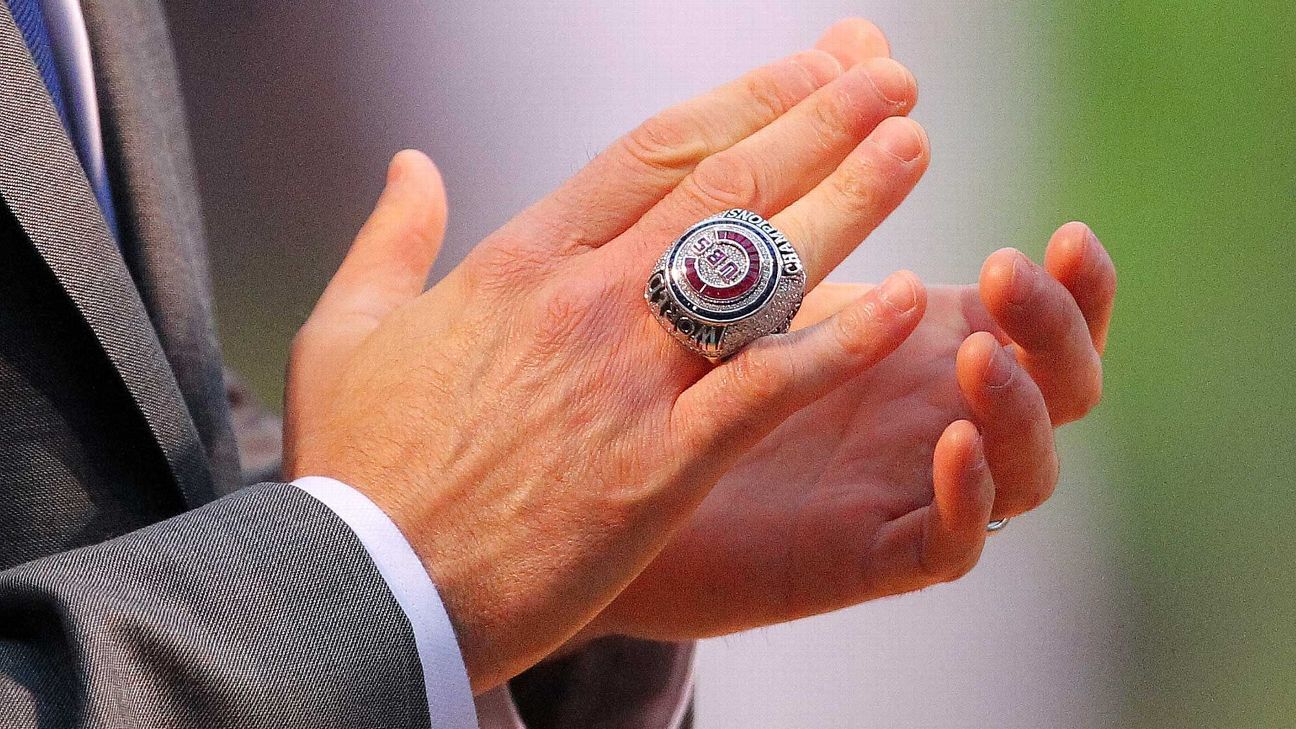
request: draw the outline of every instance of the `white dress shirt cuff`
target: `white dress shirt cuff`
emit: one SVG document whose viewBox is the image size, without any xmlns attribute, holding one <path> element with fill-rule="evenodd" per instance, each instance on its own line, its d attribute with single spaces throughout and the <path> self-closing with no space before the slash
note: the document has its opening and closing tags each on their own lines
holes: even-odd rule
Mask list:
<svg viewBox="0 0 1296 729">
<path fill-rule="evenodd" d="M 475 729 L 478 725 L 469 679 L 450 620 L 438 593 L 421 562 L 400 531 L 387 515 L 361 493 L 332 478 L 310 476 L 297 479 L 293 483 L 321 502 L 336 514 L 357 536 L 411 624 L 415 645 L 423 671 L 431 724 L 439 729 Z"/>
</svg>

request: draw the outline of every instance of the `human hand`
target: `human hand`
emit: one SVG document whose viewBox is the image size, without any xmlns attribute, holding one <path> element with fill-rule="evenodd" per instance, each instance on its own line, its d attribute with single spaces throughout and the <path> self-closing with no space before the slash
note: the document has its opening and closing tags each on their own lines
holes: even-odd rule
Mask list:
<svg viewBox="0 0 1296 729">
<path fill-rule="evenodd" d="M 1083 417 L 1098 401 L 1102 388 L 1101 359 L 1115 294 L 1116 273 L 1110 257 L 1086 225 L 1071 222 L 1054 233 L 1042 268 L 1015 250 L 998 251 L 985 262 L 978 286 L 932 287 L 925 319 L 893 355 L 788 419 L 726 475 L 663 552 L 584 633 L 586 637 L 608 632 L 663 639 L 696 638 L 794 619 L 959 578 L 978 561 L 989 520 L 1015 516 L 1038 506 L 1053 492 L 1058 473 L 1052 428 Z M 795 326 L 812 325 L 867 289 L 860 285 L 823 284 L 808 297 Z"/>
<path fill-rule="evenodd" d="M 394 520 L 432 575 L 453 621 L 475 691 L 487 690 L 542 659 L 588 622 L 647 564 L 739 455 L 791 414 L 892 352 L 921 320 L 926 292 L 911 274 L 898 274 L 812 327 L 762 340 L 717 367 L 687 352 L 652 319 L 641 294 L 657 255 L 690 224 L 721 210 L 740 206 L 765 213 L 797 243 L 811 288 L 901 201 L 927 166 L 927 140 L 918 125 L 901 117 L 914 103 L 914 79 L 899 63 L 876 57 L 886 46 L 869 26 L 849 22 L 829 32 L 821 49 L 799 54 L 656 116 L 603 153 L 567 183 L 483 241 L 459 267 L 426 293 L 421 290 L 444 229 L 445 199 L 435 168 L 421 154 L 403 153 L 394 158 L 380 203 L 293 344 L 285 409 L 286 474 L 331 476 L 363 491 Z"/>
</svg>

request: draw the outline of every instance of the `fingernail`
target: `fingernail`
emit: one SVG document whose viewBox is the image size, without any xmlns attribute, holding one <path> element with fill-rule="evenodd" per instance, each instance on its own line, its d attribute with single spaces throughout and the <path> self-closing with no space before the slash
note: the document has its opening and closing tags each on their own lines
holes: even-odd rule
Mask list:
<svg viewBox="0 0 1296 729">
<path fill-rule="evenodd" d="M 1036 273 L 1034 265 L 1022 254 L 1018 252 L 1014 255 L 1009 288 L 1009 297 L 1012 302 L 1018 305 L 1023 305 L 1029 302 L 1034 292 L 1036 284 Z"/>
<path fill-rule="evenodd" d="M 996 343 L 985 372 L 984 379 L 988 387 L 995 388 L 1001 388 L 1010 383 L 1015 369 L 1015 364 L 1006 348 Z"/>
<path fill-rule="evenodd" d="M 1083 254 L 1084 269 L 1092 269 L 1101 258 L 1102 246 L 1094 231 L 1086 225 L 1086 231 Z"/>
<path fill-rule="evenodd" d="M 875 142 L 885 151 L 902 162 L 908 163 L 913 161 L 921 155 L 923 150 L 923 137 L 916 123 L 896 117 L 894 121 L 889 121 L 880 126 L 875 133 Z"/>
<path fill-rule="evenodd" d="M 897 272 L 890 275 L 879 288 L 879 296 L 887 305 L 897 312 L 902 314 L 913 310 L 917 304 L 917 292 L 909 275 L 901 272 Z"/>
</svg>

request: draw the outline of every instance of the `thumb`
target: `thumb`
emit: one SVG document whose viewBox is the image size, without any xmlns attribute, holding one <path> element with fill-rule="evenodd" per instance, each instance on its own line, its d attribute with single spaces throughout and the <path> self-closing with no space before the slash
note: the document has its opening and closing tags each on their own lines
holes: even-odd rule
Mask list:
<svg viewBox="0 0 1296 729">
<path fill-rule="evenodd" d="M 684 453 L 739 454 L 760 440 L 789 416 L 885 358 L 910 335 L 923 316 L 926 302 L 925 289 L 911 272 L 897 272 L 828 319 L 798 332 L 761 339 L 701 378 L 677 399 L 672 416 L 672 430 L 682 438 Z M 727 469 L 728 463 L 713 464 Z"/>
<path fill-rule="evenodd" d="M 325 291 L 311 316 L 335 323 L 335 319 L 357 317 L 372 319 L 374 326 L 393 310 L 421 293 L 444 236 L 447 213 L 445 191 L 439 172 L 427 156 L 415 150 L 405 150 L 395 155 L 389 164 L 386 185 L 373 212 L 358 234 L 342 264 Z"/>
<path fill-rule="evenodd" d="M 389 164 L 385 187 L 375 207 L 313 311 L 294 339 L 289 367 L 285 414 L 292 415 L 328 394 L 334 378 L 358 345 L 395 309 L 420 295 L 444 236 L 447 213 L 445 190 L 438 170 L 427 156 L 413 149 L 397 153 Z"/>
</svg>

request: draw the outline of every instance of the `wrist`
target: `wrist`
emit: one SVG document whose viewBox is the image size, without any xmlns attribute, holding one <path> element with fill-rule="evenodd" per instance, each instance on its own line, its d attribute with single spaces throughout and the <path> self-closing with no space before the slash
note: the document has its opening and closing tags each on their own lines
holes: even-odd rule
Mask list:
<svg viewBox="0 0 1296 729">
<path fill-rule="evenodd" d="M 446 719 L 449 725 L 462 726 L 477 725 L 473 713 L 472 682 L 456 630 L 451 621 L 444 600 L 420 556 L 416 554 L 407 537 L 385 511 L 365 494 L 342 481 L 328 477 L 306 476 L 294 479 L 293 484 L 322 503 L 344 522 L 360 543 L 408 620 L 416 650 L 425 675 L 436 675 L 439 679 L 427 683 L 429 707 L 437 707 L 440 712 L 434 719 Z"/>
</svg>

